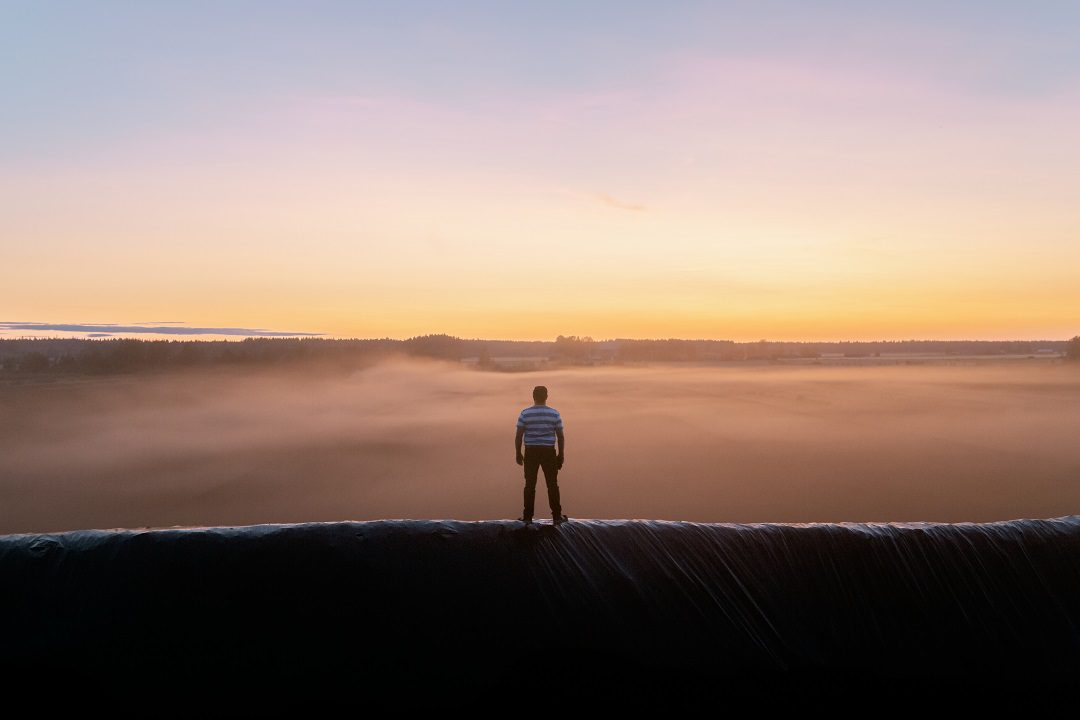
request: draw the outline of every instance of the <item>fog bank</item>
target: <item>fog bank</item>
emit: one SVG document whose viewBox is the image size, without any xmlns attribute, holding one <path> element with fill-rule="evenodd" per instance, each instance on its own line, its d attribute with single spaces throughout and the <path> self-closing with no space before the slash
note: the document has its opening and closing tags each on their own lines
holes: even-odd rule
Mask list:
<svg viewBox="0 0 1080 720">
<path fill-rule="evenodd" d="M 65 383 L 0 386 L 0 533 L 93 528 L 412 518 L 498 519 L 518 517 L 523 473 L 513 458 L 514 424 L 534 385 L 545 384 L 566 425 L 567 461 L 559 479 L 569 517 L 674 519 L 706 522 L 977 521 L 1066 515 L 1080 507 L 1080 368 L 1064 365 L 829 367 L 688 367 L 584 368 L 531 373 L 481 373 L 454 364 L 402 359 L 343 375 L 292 370 L 133 376 Z M 547 511 L 541 480 L 536 515 Z"/>
</svg>

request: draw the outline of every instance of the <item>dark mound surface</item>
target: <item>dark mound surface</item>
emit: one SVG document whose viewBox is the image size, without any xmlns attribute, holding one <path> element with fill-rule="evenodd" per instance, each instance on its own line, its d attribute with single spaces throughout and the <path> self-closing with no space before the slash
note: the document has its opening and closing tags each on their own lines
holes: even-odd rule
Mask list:
<svg viewBox="0 0 1080 720">
<path fill-rule="evenodd" d="M 137 701 L 143 709 L 305 706 L 343 697 L 355 708 L 538 708 L 724 708 L 734 701 L 799 706 L 871 699 L 875 710 L 945 698 L 964 705 L 1029 706 L 1076 700 L 1080 651 L 1080 517 L 981 524 L 714 525 L 676 522 L 575 520 L 557 529 L 508 521 L 378 521 L 132 531 L 89 531 L 0 537 L 0 657 L 8 683 L 35 683 L 90 700 Z"/>
</svg>

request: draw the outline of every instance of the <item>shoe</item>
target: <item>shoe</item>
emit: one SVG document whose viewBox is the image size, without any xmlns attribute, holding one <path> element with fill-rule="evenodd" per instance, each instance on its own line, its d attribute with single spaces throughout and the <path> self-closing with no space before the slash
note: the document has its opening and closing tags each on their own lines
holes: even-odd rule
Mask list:
<svg viewBox="0 0 1080 720">
<path fill-rule="evenodd" d="M 522 522 L 526 524 L 531 524 L 532 522 L 532 518 L 526 518 L 523 516 L 516 519 L 520 522 Z"/>
<path fill-rule="evenodd" d="M 553 526 L 557 526 L 569 521 L 569 518 L 566 516 L 561 514 L 553 517 Z"/>
</svg>

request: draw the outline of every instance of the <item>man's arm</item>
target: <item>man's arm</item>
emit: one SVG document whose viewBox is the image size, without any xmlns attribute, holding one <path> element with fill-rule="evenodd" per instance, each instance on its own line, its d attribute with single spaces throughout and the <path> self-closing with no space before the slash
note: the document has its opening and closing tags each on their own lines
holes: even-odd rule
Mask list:
<svg viewBox="0 0 1080 720">
<path fill-rule="evenodd" d="M 564 458 L 564 454 L 565 438 L 563 428 L 556 428 L 558 448 L 557 456 L 561 464 Z"/>
<path fill-rule="evenodd" d="M 523 465 L 522 444 L 525 429 L 522 427 L 518 427 L 516 431 L 515 441 L 516 459 L 517 464 Z"/>
</svg>

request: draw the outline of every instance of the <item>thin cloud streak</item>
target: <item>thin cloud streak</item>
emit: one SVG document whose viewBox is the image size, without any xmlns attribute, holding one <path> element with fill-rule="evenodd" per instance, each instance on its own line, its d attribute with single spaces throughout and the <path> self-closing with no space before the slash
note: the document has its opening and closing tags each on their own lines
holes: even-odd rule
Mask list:
<svg viewBox="0 0 1080 720">
<path fill-rule="evenodd" d="M 605 193 L 597 193 L 595 196 L 600 202 L 610 207 L 629 211 L 642 212 L 647 209 L 644 205 L 637 203 L 626 202 Z"/>
<path fill-rule="evenodd" d="M 107 323 L 87 324 L 42 323 L 28 322 L 0 322 L 0 330 L 49 331 L 95 333 L 93 336 L 102 336 L 101 330 L 111 334 L 116 333 L 160 334 L 171 335 L 210 335 L 264 337 L 274 337 L 321 336 L 325 333 L 277 331 L 258 328 L 240 328 L 232 327 L 224 328 L 161 326 L 133 325 L 123 325 Z"/>
</svg>

